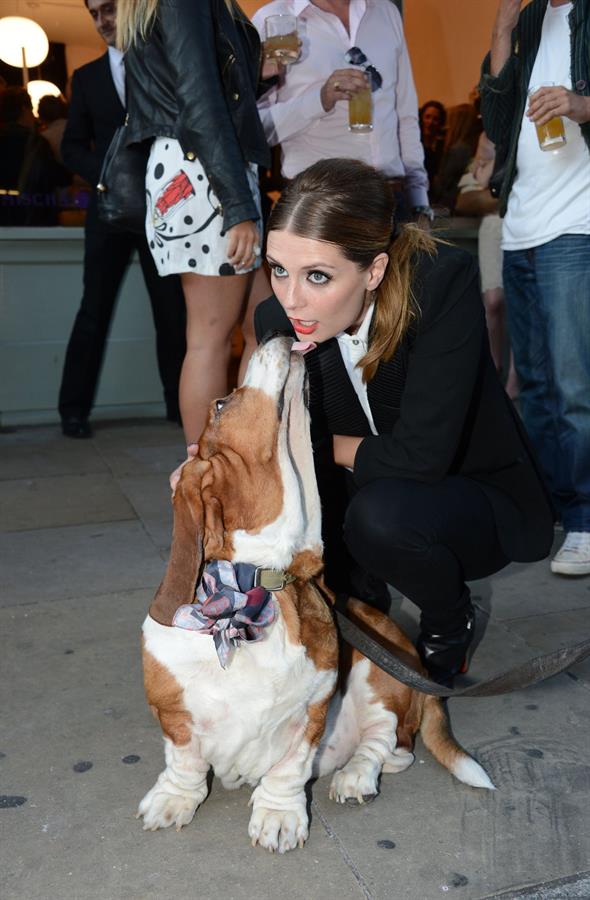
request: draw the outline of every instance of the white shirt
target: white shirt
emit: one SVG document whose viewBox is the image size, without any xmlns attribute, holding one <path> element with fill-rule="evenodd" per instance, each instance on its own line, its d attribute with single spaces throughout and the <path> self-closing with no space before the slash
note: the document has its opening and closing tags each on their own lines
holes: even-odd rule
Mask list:
<svg viewBox="0 0 590 900">
<path fill-rule="evenodd" d="M 117 48 L 109 46 L 108 51 L 110 70 L 117 93 L 123 107 L 126 108 L 125 83 L 125 76 L 124 57 L 122 52 Z"/>
<path fill-rule="evenodd" d="M 502 246 L 504 250 L 528 249 L 539 246 L 565 234 L 590 234 L 590 154 L 578 124 L 563 116 L 567 143 L 555 151 L 542 151 L 539 147 L 535 126 L 524 114 L 517 152 L 517 175 L 509 197 L 507 213 L 504 219 Z M 531 75 L 529 89 L 545 82 L 553 82 L 571 89 L 571 56 L 570 29 L 568 17 L 572 9 L 572 3 L 557 7 L 548 4 L 544 20 L 540 45 Z"/>
<path fill-rule="evenodd" d="M 267 16 L 280 13 L 297 15 L 299 35 L 303 44 L 300 60 L 286 68 L 282 83 L 270 89 L 261 99 L 258 106 L 267 139 L 271 145 L 281 144 L 283 174 L 289 179 L 318 160 L 338 156 L 362 160 L 382 170 L 388 177 L 406 177 L 406 196 L 410 207 L 428 205 L 428 180 L 424 167 L 424 154 L 420 139 L 417 98 L 400 15 L 395 5 L 388 0 L 350 0 L 350 35 L 336 15 L 323 11 L 308 0 L 273 0 L 255 13 L 253 21 L 264 41 L 264 21 Z M 324 112 L 320 96 L 321 87 L 334 70 L 349 67 L 344 54 L 353 47 L 358 47 L 382 76 L 383 86 L 373 93 L 373 132 L 352 134 L 348 129 L 348 101 L 338 101 L 330 112 Z"/>
<path fill-rule="evenodd" d="M 372 432 L 375 436 L 377 432 L 368 400 L 367 385 L 362 378 L 363 371 L 357 365 L 361 358 L 366 354 L 368 347 L 369 332 L 373 316 L 374 308 L 374 302 L 367 310 L 360 326 L 355 334 L 350 334 L 342 332 L 336 336 L 343 361 L 352 384 L 367 418 Z"/>
</svg>

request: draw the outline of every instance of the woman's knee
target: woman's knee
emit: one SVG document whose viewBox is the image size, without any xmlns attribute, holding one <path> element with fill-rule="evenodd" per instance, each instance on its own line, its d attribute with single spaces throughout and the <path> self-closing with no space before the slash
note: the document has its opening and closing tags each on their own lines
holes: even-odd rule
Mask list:
<svg viewBox="0 0 590 900">
<path fill-rule="evenodd" d="M 403 487 L 397 493 L 394 488 L 394 481 L 392 478 L 385 491 L 382 482 L 373 482 L 360 489 L 352 499 L 347 509 L 344 522 L 344 541 L 353 556 L 374 557 L 384 553 L 391 553 L 393 549 L 418 551 L 426 548 L 427 542 L 425 538 L 415 526 L 412 505 L 404 495 Z"/>
</svg>

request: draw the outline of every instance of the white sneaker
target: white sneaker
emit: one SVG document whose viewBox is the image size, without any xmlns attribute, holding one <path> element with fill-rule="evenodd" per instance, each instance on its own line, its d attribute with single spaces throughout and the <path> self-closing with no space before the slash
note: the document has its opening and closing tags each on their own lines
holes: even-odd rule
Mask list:
<svg viewBox="0 0 590 900">
<path fill-rule="evenodd" d="M 561 548 L 551 562 L 551 571 L 556 574 L 567 575 L 585 575 L 590 574 L 590 532 L 568 532 Z"/>
</svg>

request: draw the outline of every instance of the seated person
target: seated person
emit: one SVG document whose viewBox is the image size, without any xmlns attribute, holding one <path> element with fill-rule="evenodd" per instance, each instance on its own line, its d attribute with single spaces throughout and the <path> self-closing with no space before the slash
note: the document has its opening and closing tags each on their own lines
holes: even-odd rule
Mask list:
<svg viewBox="0 0 590 900">
<path fill-rule="evenodd" d="M 71 174 L 54 157 L 49 143 L 36 132 L 37 124 L 32 109 L 31 98 L 24 87 L 7 87 L 0 91 L 0 155 L 2 159 L 0 174 L 0 189 L 17 193 L 2 194 L 0 208 L 0 226 L 44 226 L 57 224 L 57 210 L 54 200 L 54 192 L 57 187 L 67 185 L 71 182 Z"/>
<path fill-rule="evenodd" d="M 461 104 L 450 108 L 447 112 L 447 133 L 443 157 L 440 162 L 438 173 L 434 179 L 431 188 L 431 202 L 438 206 L 446 208 L 453 213 L 457 196 L 458 185 L 462 175 L 475 154 L 479 137 L 482 130 L 481 121 L 473 104 Z"/>
<path fill-rule="evenodd" d="M 494 168 L 495 146 L 482 131 L 475 158 L 459 182 L 459 191 L 454 212 L 461 216 L 476 216 L 481 218 L 478 234 L 478 252 L 482 292 L 492 357 L 499 373 L 504 367 L 504 361 L 508 356 L 508 370 L 506 378 L 506 392 L 514 400 L 519 394 L 518 383 L 507 328 L 502 272 L 503 254 L 501 247 L 502 223 L 498 211 L 499 201 L 491 195 L 488 185 Z"/>
</svg>

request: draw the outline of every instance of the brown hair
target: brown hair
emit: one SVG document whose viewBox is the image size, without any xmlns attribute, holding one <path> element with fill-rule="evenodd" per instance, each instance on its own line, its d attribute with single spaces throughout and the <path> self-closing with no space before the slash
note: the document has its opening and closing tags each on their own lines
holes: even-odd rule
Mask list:
<svg viewBox="0 0 590 900">
<path fill-rule="evenodd" d="M 116 44 L 119 49 L 125 52 L 139 37 L 146 40 L 157 14 L 159 0 L 117 0 L 117 35 Z M 237 0 L 224 0 L 226 6 L 233 16 L 237 6 Z M 198 2 L 205 2 L 205 0 L 198 0 Z"/>
<path fill-rule="evenodd" d="M 412 279 L 416 254 L 422 252 L 434 254 L 437 241 L 420 227 L 410 224 L 402 225 L 394 238 L 394 200 L 389 183 L 377 170 L 359 161 L 351 159 L 326 159 L 318 162 L 296 176 L 284 191 L 272 212 L 268 230 L 285 230 L 299 236 L 327 242 L 336 245 L 345 257 L 363 270 L 368 268 L 379 253 L 388 253 L 389 260 L 383 280 L 375 292 L 375 307 L 372 336 L 368 351 L 358 364 L 363 367 L 363 379 L 366 383 L 374 377 L 379 363 L 391 358 L 417 312 L 412 293 Z"/>
<path fill-rule="evenodd" d="M 482 123 L 473 104 L 466 103 L 447 108 L 447 128 L 445 144 L 445 150 L 458 144 L 466 145 L 471 150 L 471 155 L 475 154 L 478 140 L 482 130 Z"/>
</svg>

